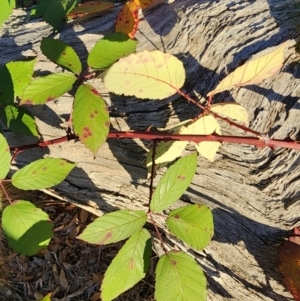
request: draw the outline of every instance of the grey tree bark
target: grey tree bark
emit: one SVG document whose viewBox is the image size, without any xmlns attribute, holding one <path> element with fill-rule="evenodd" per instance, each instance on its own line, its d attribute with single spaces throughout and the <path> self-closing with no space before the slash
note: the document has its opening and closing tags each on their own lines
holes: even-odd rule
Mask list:
<svg viewBox="0 0 300 301">
<path fill-rule="evenodd" d="M 299 33 L 300 0 L 278 0 L 242 1 L 175 0 L 142 12 L 137 37 L 139 41 L 138 51 L 159 49 L 174 54 L 184 62 L 187 79 L 184 88 L 189 94 L 194 92 L 204 101 L 205 95 L 216 86 L 221 79 L 254 55 L 262 53 L 286 40 L 291 39 L 286 55 L 287 60 L 282 71 L 258 86 L 248 86 L 215 96 L 215 101 L 235 101 L 243 105 L 249 113 L 252 129 L 281 140 L 291 135 L 297 139 L 300 125 L 299 111 L 300 105 L 300 72 L 299 57 L 292 46 Z M 198 169 L 192 184 L 180 201 L 207 204 L 213 211 L 215 226 L 215 234 L 209 246 L 201 254 L 188 250 L 202 265 L 208 280 L 208 300 L 233 300 L 242 301 L 292 300 L 291 295 L 282 287 L 277 255 L 281 240 L 288 235 L 288 231 L 299 224 L 299 198 L 300 156 L 298 151 L 281 149 L 257 149 L 253 146 L 222 144 L 214 163 L 199 157 Z M 62 157 L 77 163 L 77 167 L 64 182 L 52 192 L 59 197 L 76 202 L 99 214 L 118 208 L 142 209 L 147 205 L 149 182 L 146 178 L 145 155 L 149 143 L 145 141 L 108 140 L 101 148 L 96 158 L 78 141 L 52 146 L 46 149 L 28 150 L 18 156 L 15 165 L 19 167 L 43 156 Z M 117 113 L 111 118 L 112 128 L 119 130 L 144 130 L 150 126 L 161 128 L 172 125 L 181 120 L 195 116 L 198 111 L 179 96 L 163 101 L 143 101 L 111 95 L 110 99 L 100 80 L 92 80 L 92 84 L 105 96 L 110 107 Z M 16 11 L 8 25 L 3 27 L 0 42 L 0 64 L 37 54 L 38 62 L 35 69 L 40 72 L 47 70 L 54 71 L 56 67 L 41 54 L 39 46 L 42 37 L 51 34 L 51 28 L 42 20 L 25 23 L 21 19 L 27 17 L 23 11 Z M 84 21 L 67 24 L 58 36 L 76 49 L 83 59 L 87 53 L 104 33 L 112 31 L 118 8 L 101 16 Z M 31 108 L 37 118 L 39 128 L 45 140 L 66 135 L 66 125 L 72 105 L 72 96 L 66 95 L 44 106 Z M 11 144 L 16 145 L 32 142 L 28 138 L 21 140 L 12 134 L 8 134 Z M 227 128 L 223 133 L 244 134 L 233 128 Z M 185 247 L 173 240 L 180 249 Z"/>
</svg>

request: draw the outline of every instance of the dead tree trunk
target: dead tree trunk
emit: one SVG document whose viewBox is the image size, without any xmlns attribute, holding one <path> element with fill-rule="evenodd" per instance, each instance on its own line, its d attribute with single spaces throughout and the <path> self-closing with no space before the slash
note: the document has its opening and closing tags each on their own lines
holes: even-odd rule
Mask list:
<svg viewBox="0 0 300 301">
<path fill-rule="evenodd" d="M 290 229 L 299 224 L 299 197 L 300 155 L 298 151 L 279 149 L 257 149 L 251 146 L 223 144 L 213 164 L 200 157 L 196 177 L 181 202 L 187 199 L 195 203 L 205 203 L 213 210 L 215 225 L 215 235 L 209 246 L 201 254 L 193 253 L 204 269 L 208 278 L 209 300 L 232 300 L 243 301 L 292 300 L 291 296 L 283 287 L 278 269 L 277 254 L 280 242 Z M 137 36 L 140 51 L 158 49 L 177 55 L 185 64 L 187 78 L 184 89 L 189 93 L 196 91 L 202 99 L 227 74 L 242 64 L 252 56 L 286 40 L 296 38 L 298 34 L 300 1 L 267 0 L 255 1 L 234 1 L 178 0 L 162 4 L 152 9 L 143 11 Z M 146 178 L 145 157 L 147 142 L 141 141 L 108 140 L 101 148 L 96 159 L 79 141 L 52 146 L 47 149 L 28 150 L 17 157 L 16 166 L 21 166 L 43 156 L 62 157 L 78 163 L 76 170 L 55 190 L 60 196 L 106 212 L 114 207 L 135 209 L 146 207 L 148 195 L 148 182 Z M 300 125 L 299 111 L 300 77 L 299 58 L 291 47 L 287 54 L 288 60 L 281 73 L 265 81 L 260 86 L 249 86 L 221 94 L 214 101 L 225 101 L 232 100 L 242 104 L 248 111 L 253 129 L 279 139 L 288 137 L 290 133 L 297 139 Z M 119 130 L 144 130 L 150 126 L 162 128 L 195 115 L 194 109 L 179 96 L 167 101 L 143 101 L 111 95 L 108 104 L 117 110 L 111 119 L 112 127 Z M 49 35 L 52 29 L 43 21 L 18 24 L 24 12 L 17 11 L 8 26 L 3 27 L 0 42 L 0 64 L 18 59 L 25 55 L 38 55 L 37 70 L 54 70 L 55 66 L 42 56 L 39 47 L 42 36 Z M 112 31 L 117 9 L 98 17 L 85 21 L 66 25 L 60 33 L 60 38 L 75 48 L 83 59 L 103 33 Z M 39 120 L 39 128 L 45 140 L 65 135 L 65 123 L 68 119 L 72 103 L 72 97 L 68 95 L 44 106 L 31 108 Z M 92 82 L 104 96 L 107 92 L 97 79 Z M 16 140 L 12 133 L 9 138 L 13 145 L 31 142 Z M 230 127 L 227 132 L 236 133 Z"/>
</svg>

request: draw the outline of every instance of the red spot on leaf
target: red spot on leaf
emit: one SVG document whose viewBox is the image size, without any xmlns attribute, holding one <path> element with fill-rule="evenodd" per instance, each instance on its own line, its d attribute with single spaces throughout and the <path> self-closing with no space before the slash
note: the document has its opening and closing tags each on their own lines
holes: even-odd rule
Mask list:
<svg viewBox="0 0 300 301">
<path fill-rule="evenodd" d="M 23 103 L 31 105 L 33 102 L 32 101 L 28 99 L 29 100 L 27 100 Z"/>
<path fill-rule="evenodd" d="M 33 175 L 36 174 L 36 171 L 33 171 L 32 173 Z"/>
<path fill-rule="evenodd" d="M 63 52 L 62 55 L 66 55 L 66 52 Z"/>
<path fill-rule="evenodd" d="M 94 118 L 94 114 L 91 113 L 90 116 L 91 120 L 92 119 Z"/>
<path fill-rule="evenodd" d="M 185 177 L 186 176 L 180 175 L 176 178 L 179 180 L 185 180 L 187 178 Z"/>
<path fill-rule="evenodd" d="M 48 97 L 47 100 L 47 102 L 53 101 L 55 99 L 52 97 Z"/>
<path fill-rule="evenodd" d="M 68 66 L 71 67 L 73 65 L 69 63 Z"/>
<path fill-rule="evenodd" d="M 175 219 L 179 219 L 179 215 L 177 213 L 175 216 Z"/>
<path fill-rule="evenodd" d="M 47 167 L 45 166 L 41 169 L 46 170 L 47 170 Z"/>
<path fill-rule="evenodd" d="M 107 122 L 104 124 L 108 127 L 111 125 L 109 124 L 111 123 Z"/>
<path fill-rule="evenodd" d="M 99 94 L 97 90 L 93 88 L 91 91 L 93 94 L 98 96 Z"/>
<path fill-rule="evenodd" d="M 96 114 L 97 116 L 98 112 L 97 109 L 96 111 L 95 109 L 94 114 Z"/>
<path fill-rule="evenodd" d="M 178 264 L 177 263 L 175 260 L 171 260 L 171 264 L 174 265 Z"/>
<path fill-rule="evenodd" d="M 92 135 L 92 133 L 88 127 L 84 127 L 83 129 L 83 133 L 82 134 L 83 138 L 87 138 Z"/>
</svg>

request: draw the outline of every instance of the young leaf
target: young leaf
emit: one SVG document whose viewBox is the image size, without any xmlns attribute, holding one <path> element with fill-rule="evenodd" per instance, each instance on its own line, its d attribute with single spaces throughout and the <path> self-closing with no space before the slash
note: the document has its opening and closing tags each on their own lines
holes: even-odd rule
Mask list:
<svg viewBox="0 0 300 301">
<path fill-rule="evenodd" d="M 114 5 L 112 2 L 100 1 L 90 1 L 82 3 L 75 7 L 68 13 L 68 17 L 70 20 L 70 18 L 74 19 L 80 17 L 82 17 L 89 14 L 97 14 L 104 11 L 108 10 L 114 7 Z"/>
<path fill-rule="evenodd" d="M 216 133 L 221 134 L 220 127 L 213 115 L 209 114 L 210 115 L 205 115 L 200 117 L 199 119 L 194 122 L 192 122 L 185 127 L 181 127 L 180 134 L 193 135 L 209 135 L 215 132 Z M 200 155 L 201 155 L 211 161 L 213 161 L 217 151 L 221 144 L 218 142 L 201 142 L 197 144 L 193 143 Z"/>
<path fill-rule="evenodd" d="M 190 184 L 195 173 L 197 165 L 197 154 L 193 154 L 181 158 L 170 167 L 161 179 L 154 192 L 150 203 L 150 207 L 151 211 L 156 212 L 162 211 L 172 204 L 178 200 Z"/>
<path fill-rule="evenodd" d="M 165 1 L 163 0 L 133 0 L 136 4 L 138 6 L 142 8 L 143 9 L 145 9 L 153 7 Z"/>
<path fill-rule="evenodd" d="M 35 120 L 33 116 L 29 111 L 24 108 L 15 106 L 7 106 L 2 110 L 0 110 L 0 117 L 5 125 L 12 131 L 15 133 L 25 135 L 29 135 L 38 137 L 39 136 Z"/>
<path fill-rule="evenodd" d="M 20 105 L 27 104 L 31 104 L 35 105 L 42 104 L 55 99 L 62 95 L 71 89 L 73 84 L 76 80 L 76 78 L 73 74 L 69 73 L 58 73 L 56 74 L 51 74 L 46 76 L 40 77 L 31 82 L 25 89 Z"/>
<path fill-rule="evenodd" d="M 20 189 L 27 190 L 42 189 L 51 187 L 58 184 L 64 180 L 69 173 L 76 165 L 59 158 L 46 158 L 44 159 L 40 159 L 29 164 L 16 172 L 12 177 L 12 184 L 16 187 Z"/>
<path fill-rule="evenodd" d="M 0 105 L 5 106 L 3 105 L 13 104 L 14 102 L 14 89 L 11 75 L 6 65 L 1 68 L 0 69 L 0 80 L 1 78 L 0 85 Z"/>
<path fill-rule="evenodd" d="M 6 177 L 8 173 L 10 168 L 10 164 L 11 158 L 10 149 L 7 142 L 5 138 L 1 133 L 0 135 L 0 180 L 5 178 Z"/>
<path fill-rule="evenodd" d="M 76 74 L 82 73 L 82 66 L 80 60 L 77 54 L 73 48 L 69 46 L 65 43 L 59 40 L 50 38 L 48 37 L 44 37 L 41 42 L 41 51 L 48 59 L 62 67 Z"/>
<path fill-rule="evenodd" d="M 119 59 L 132 53 L 135 52 L 138 42 L 137 40 L 130 39 L 128 36 L 122 33 L 110 33 L 105 35 L 102 39 L 97 42 L 89 54 L 87 62 L 89 66 L 95 69 L 104 69 L 110 66 Z"/>
<path fill-rule="evenodd" d="M 0 28 L 4 22 L 8 19 L 12 12 L 12 9 L 15 8 L 15 0 L 3 0 L 1 1 L 0 18 Z"/>
<path fill-rule="evenodd" d="M 10 247 L 15 251 L 24 255 L 30 256 L 35 254 L 48 245 L 52 236 L 53 236 L 52 225 L 47 214 L 46 213 L 29 202 L 24 200 L 18 200 L 4 209 L 2 217 L 2 225 L 4 233 L 8 241 Z"/>
<path fill-rule="evenodd" d="M 20 97 L 22 96 L 25 88 L 31 81 L 33 72 L 34 65 L 36 60 L 32 59 L 33 60 L 23 61 L 16 61 L 7 63 L 6 65 L 11 75 L 11 78 L 13 83 L 14 91 L 14 95 Z"/>
<path fill-rule="evenodd" d="M 48 294 L 40 300 L 38 301 L 51 301 L 51 297 L 52 293 L 50 293 Z"/>
<path fill-rule="evenodd" d="M 219 103 L 210 106 L 210 111 L 214 112 L 223 117 L 232 119 L 243 123 L 248 126 L 249 125 L 249 121 L 248 114 L 244 107 L 237 103 Z"/>
<path fill-rule="evenodd" d="M 247 62 L 243 65 L 239 67 L 220 82 L 215 89 L 207 94 L 207 96 L 211 96 L 215 94 L 232 88 L 246 85 L 250 85 L 257 84 L 269 77 L 275 74 L 280 70 L 283 65 L 284 61 L 284 53 L 287 43 L 287 41 L 276 48 L 272 51 L 264 55 L 254 59 Z"/>
<path fill-rule="evenodd" d="M 197 264 L 195 260 L 185 253 L 176 251 L 172 251 L 160 257 L 156 268 L 155 299 L 158 301 L 184 301 L 189 300 L 206 301 L 207 297 L 206 283 L 206 279 L 201 267 Z"/>
<path fill-rule="evenodd" d="M 132 1 L 127 1 L 124 5 L 122 9 L 119 13 L 117 17 L 117 19 L 115 27 L 115 31 L 123 33 L 127 35 L 131 38 L 134 38 L 135 34 L 137 30 L 139 21 L 138 16 L 138 6 Z"/>
<path fill-rule="evenodd" d="M 45 21 L 53 27 L 54 31 L 57 31 L 61 26 L 61 22 L 65 17 L 68 13 L 70 11 L 77 5 L 79 1 L 77 0 L 39 0 L 36 8 L 34 12 L 34 14 L 32 14 L 32 18 L 36 18 L 43 17 Z"/>
<path fill-rule="evenodd" d="M 209 208 L 203 205 L 199 204 L 192 205 L 188 205 L 184 207 L 176 209 L 170 212 L 168 217 L 166 223 L 170 231 L 177 237 L 183 241 L 188 245 L 193 248 L 197 250 L 202 250 L 207 246 L 211 239 L 214 231 L 213 218 L 212 214 Z"/>
<path fill-rule="evenodd" d="M 126 239 L 134 233 L 138 231 L 143 227 L 147 220 L 147 216 L 145 212 L 142 211 L 120 210 L 115 212 L 109 213 L 97 218 L 90 224 L 86 228 L 77 238 L 93 244 L 105 245 L 117 242 Z"/>
<path fill-rule="evenodd" d="M 95 157 L 98 151 L 98 150 L 103 143 L 106 139 L 109 131 L 109 127 L 110 123 L 109 116 L 105 101 L 97 91 L 96 89 L 86 83 L 85 85 L 80 85 L 75 95 L 75 98 L 73 110 L 73 124 L 75 132 L 79 137 L 80 141 L 89 149 L 91 150 Z"/>
<path fill-rule="evenodd" d="M 102 293 L 101 295 L 102 301 L 110 301 L 114 299 L 122 293 L 132 287 L 139 281 L 144 278 L 150 265 L 151 245 L 151 237 L 149 232 L 145 229 L 142 229 L 132 235 L 124 245 L 114 259 L 106 271 L 104 277 L 101 288 Z"/>
<path fill-rule="evenodd" d="M 140 98 L 163 99 L 176 93 L 182 86 L 185 80 L 185 71 L 182 62 L 170 54 L 161 52 L 157 50 L 150 52 L 146 50 L 140 53 L 133 54 L 121 59 L 110 68 L 109 68 L 104 77 L 104 83 L 110 91 L 117 94 L 132 95 Z"/>
</svg>

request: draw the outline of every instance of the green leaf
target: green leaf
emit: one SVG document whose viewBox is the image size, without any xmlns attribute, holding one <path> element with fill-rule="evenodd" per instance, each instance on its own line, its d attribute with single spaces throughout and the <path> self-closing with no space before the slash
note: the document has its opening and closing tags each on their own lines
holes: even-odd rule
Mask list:
<svg viewBox="0 0 300 301">
<path fill-rule="evenodd" d="M 48 37 L 44 37 L 41 42 L 41 51 L 48 59 L 62 67 L 76 74 L 82 73 L 82 66 L 80 60 L 77 54 L 73 48 L 69 46 L 65 43 L 59 40 L 50 38 Z"/>
<path fill-rule="evenodd" d="M 158 301 L 206 301 L 207 297 L 206 282 L 205 276 L 201 268 L 193 258 L 192 258 L 184 252 L 172 251 L 160 257 L 156 268 L 155 299 Z"/>
<path fill-rule="evenodd" d="M 51 297 L 52 293 L 48 293 L 45 297 L 40 300 L 41 301 L 51 301 Z"/>
<path fill-rule="evenodd" d="M 18 134 L 35 136 L 39 136 L 35 120 L 32 114 L 27 110 L 25 108 L 13 106 L 7 106 L 2 110 L 0 110 L 0 116 L 4 124 L 12 131 Z"/>
<path fill-rule="evenodd" d="M 89 149 L 90 149 L 95 157 L 100 147 L 105 141 L 108 135 L 110 122 L 109 118 L 109 114 L 104 100 L 95 88 L 87 84 L 80 86 L 77 91 L 75 95 L 75 99 L 73 109 L 73 124 L 75 133 L 79 136 L 80 141 Z"/>
<path fill-rule="evenodd" d="M 196 170 L 197 164 L 197 154 L 193 154 L 185 157 L 181 158 L 170 167 L 161 179 L 154 192 L 150 203 L 150 207 L 151 211 L 156 212 L 162 211 L 172 204 L 178 200 L 188 187 L 192 180 Z"/>
<path fill-rule="evenodd" d="M 5 178 L 9 172 L 11 159 L 10 149 L 7 142 L 5 138 L 1 133 L 0 136 L 0 180 Z"/>
<path fill-rule="evenodd" d="M 53 236 L 52 225 L 47 214 L 29 202 L 24 200 L 18 200 L 4 209 L 2 217 L 2 225 L 4 233 L 8 241 L 10 247 L 15 251 L 24 255 L 30 256 L 35 254 L 48 245 L 52 236 Z"/>
<path fill-rule="evenodd" d="M 87 242 L 101 245 L 105 245 L 113 243 L 118 242 L 127 238 L 139 230 L 143 227 L 147 220 L 147 216 L 145 212 L 142 211 L 120 210 L 115 212 L 109 213 L 97 218 L 90 224 L 86 228 L 77 238 L 81 239 Z"/>
<path fill-rule="evenodd" d="M 133 95 L 140 98 L 163 99 L 174 94 L 183 86 L 185 79 L 185 71 L 182 62 L 175 57 L 168 53 L 164 53 L 157 50 L 150 52 L 145 50 L 145 51 L 122 58 L 110 68 L 109 68 L 104 76 L 104 83 L 110 92 L 127 95 L 129 96 Z"/>
<path fill-rule="evenodd" d="M 58 184 L 64 180 L 69 173 L 76 165 L 59 158 L 46 158 L 44 159 L 40 159 L 29 164 L 16 172 L 12 177 L 12 184 L 16 187 L 20 189 L 27 190 L 42 189 L 51 187 Z"/>
<path fill-rule="evenodd" d="M 150 265 L 151 245 L 151 237 L 149 232 L 145 229 L 141 229 L 130 237 L 113 260 L 105 273 L 101 288 L 102 293 L 101 295 L 102 301 L 111 301 L 125 291 L 132 287 L 139 281 L 144 278 Z"/>
<path fill-rule="evenodd" d="M 115 62 L 119 59 L 128 55 L 136 51 L 136 48 L 139 41 L 131 39 L 126 34 L 120 33 L 114 32 L 116 33 L 110 33 L 105 35 L 102 39 L 97 42 L 89 54 L 87 62 L 89 66 L 95 69 L 104 69 L 109 67 Z"/>
<path fill-rule="evenodd" d="M 11 75 L 7 67 L 8 66 L 2 66 L 4 67 L 0 68 L 0 79 L 1 77 L 0 86 L 0 105 L 4 105 L 13 104 L 14 102 L 14 89 Z"/>
<path fill-rule="evenodd" d="M 32 78 L 33 71 L 34 65 L 36 61 L 35 59 L 30 59 L 32 60 L 24 61 L 16 61 L 7 63 L 6 65 L 11 75 L 12 83 L 13 81 L 14 93 L 15 98 L 16 96 L 21 97 L 23 94 L 25 87 L 31 82 Z"/>
<path fill-rule="evenodd" d="M 15 8 L 15 0 L 3 0 L 1 1 L 0 18 L 0 28 L 4 22 L 9 18 L 12 12 L 12 9 Z"/>
<path fill-rule="evenodd" d="M 31 104 L 35 105 L 42 104 L 55 99 L 62 95 L 71 89 L 73 84 L 76 80 L 76 78 L 73 74 L 67 73 L 59 73 L 55 74 L 51 74 L 46 76 L 40 77 L 31 82 L 26 88 L 23 95 L 20 105 L 25 104 Z"/>
<path fill-rule="evenodd" d="M 43 17 L 45 21 L 53 27 L 54 31 L 56 31 L 60 28 L 62 23 L 61 21 L 66 17 L 67 13 L 77 5 L 79 1 L 77 0 L 40 0 L 31 17 L 36 18 Z"/>
<path fill-rule="evenodd" d="M 199 204 L 192 205 L 188 205 L 184 207 L 176 209 L 170 212 L 168 217 L 166 223 L 170 231 L 177 237 L 183 241 L 191 247 L 197 250 L 201 250 L 205 248 L 208 244 L 213 236 L 214 230 L 213 217 L 211 212 L 209 208 L 203 205 Z"/>
</svg>

